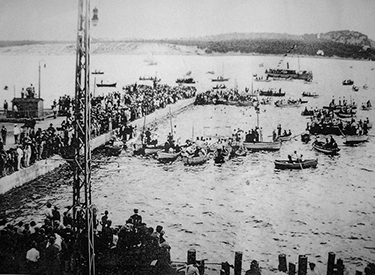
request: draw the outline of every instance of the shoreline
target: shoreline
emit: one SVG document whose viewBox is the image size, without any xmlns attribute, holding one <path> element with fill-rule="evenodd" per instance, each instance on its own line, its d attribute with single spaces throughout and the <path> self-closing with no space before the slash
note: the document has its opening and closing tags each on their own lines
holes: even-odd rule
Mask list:
<svg viewBox="0 0 375 275">
<path fill-rule="evenodd" d="M 209 54 L 195 46 L 189 46 L 164 43 L 140 42 L 119 42 L 117 43 L 104 44 L 98 43 L 92 43 L 92 56 L 98 55 L 146 55 L 153 51 L 153 56 L 174 56 L 178 55 L 187 56 L 202 56 L 209 57 L 232 56 L 254 56 L 277 57 L 284 56 L 281 54 L 264 54 L 255 52 L 249 53 L 234 52 L 232 51 L 224 53 L 214 52 Z M 0 47 L 0 56 L 20 56 L 25 55 L 48 56 L 71 56 L 76 54 L 71 44 L 67 44 L 37 44 L 21 46 L 4 47 Z M 364 59 L 348 58 L 336 56 L 304 55 L 288 54 L 288 57 L 297 58 L 331 59 L 338 60 L 367 61 L 371 62 L 373 60 Z M 107 45 L 104 50 L 99 49 L 103 45 Z M 121 49 L 121 45 L 126 47 Z"/>
</svg>

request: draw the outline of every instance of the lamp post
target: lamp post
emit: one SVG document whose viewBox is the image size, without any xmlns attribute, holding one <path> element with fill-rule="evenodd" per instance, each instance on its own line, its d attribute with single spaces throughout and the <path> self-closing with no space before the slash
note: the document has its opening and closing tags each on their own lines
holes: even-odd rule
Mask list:
<svg viewBox="0 0 375 275">
<path fill-rule="evenodd" d="M 39 61 L 39 74 L 38 89 L 38 98 L 41 98 L 41 62 L 45 63 L 44 64 L 44 68 L 46 68 L 46 64 L 44 59 L 43 59 Z"/>
</svg>

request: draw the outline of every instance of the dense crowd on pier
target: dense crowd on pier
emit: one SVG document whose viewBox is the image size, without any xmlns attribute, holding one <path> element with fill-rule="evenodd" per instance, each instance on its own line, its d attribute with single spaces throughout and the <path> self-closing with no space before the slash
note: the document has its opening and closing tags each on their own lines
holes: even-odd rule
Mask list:
<svg viewBox="0 0 375 275">
<path fill-rule="evenodd" d="M 125 140 L 132 137 L 134 129 L 127 123 L 146 115 L 147 115 L 160 108 L 164 108 L 169 104 L 173 104 L 179 100 L 194 97 L 196 93 L 196 88 L 189 86 L 177 86 L 173 87 L 166 85 L 159 85 L 155 87 L 134 84 L 123 87 L 122 92 L 112 92 L 107 95 L 92 97 L 91 102 L 91 108 L 92 138 L 112 130 L 119 127 L 120 136 Z M 70 155 L 73 142 L 73 126 L 74 100 L 68 96 L 63 96 L 53 105 L 58 105 L 58 113 L 66 115 L 66 119 L 61 124 L 56 126 L 51 123 L 48 129 L 35 128 L 36 120 L 31 120 L 21 126 L 15 123 L 13 131 L 15 148 L 4 150 L 4 145 L 8 142 L 6 129 L 3 126 L 1 130 L 2 137 L 0 141 L 0 176 L 5 176 L 21 169 L 29 166 L 39 160 L 48 158 L 55 154 L 59 154 L 65 157 Z"/>
<path fill-rule="evenodd" d="M 82 215 L 82 226 L 77 226 L 72 217 L 72 209 L 67 209 L 63 213 L 55 206 L 48 202 L 43 210 L 44 221 L 40 224 L 34 221 L 26 222 L 20 221 L 16 224 L 6 223 L 6 220 L 2 220 L 0 226 L 0 246 L 7 249 L 0 249 L 0 273 L 58 274 L 70 273 L 79 268 L 78 261 L 84 266 L 87 259 L 78 260 L 82 256 L 76 248 L 80 247 L 84 252 L 83 246 L 87 245 L 86 232 L 85 214 L 77 208 L 77 215 Z M 123 225 L 114 226 L 106 210 L 100 220 L 94 210 L 94 231 L 95 251 L 98 269 L 118 256 L 124 264 L 141 266 L 154 260 L 158 260 L 158 266 L 169 267 L 170 263 L 170 245 L 166 242 L 164 229 L 160 224 L 154 228 L 146 224 L 138 213 L 138 209 L 134 209 L 134 213 L 129 217 Z M 120 259 L 116 264 L 121 265 Z M 81 232 L 77 238 L 77 231 Z"/>
</svg>

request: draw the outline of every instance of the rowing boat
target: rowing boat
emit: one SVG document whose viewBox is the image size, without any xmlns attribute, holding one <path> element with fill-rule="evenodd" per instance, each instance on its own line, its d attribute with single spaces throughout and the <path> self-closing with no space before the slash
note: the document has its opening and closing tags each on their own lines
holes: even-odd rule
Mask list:
<svg viewBox="0 0 375 275">
<path fill-rule="evenodd" d="M 346 135 L 345 137 L 345 141 L 344 143 L 348 145 L 356 144 L 360 143 L 367 142 L 369 138 L 368 135 Z"/>
<path fill-rule="evenodd" d="M 277 169 L 299 169 L 312 168 L 316 168 L 318 161 L 317 159 L 307 159 L 300 162 L 291 162 L 288 160 L 275 160 L 274 162 L 276 170 Z"/>
<path fill-rule="evenodd" d="M 157 153 L 157 157 L 158 161 L 163 162 L 172 162 L 177 159 L 180 155 L 180 152 L 176 153 L 162 152 L 164 151 L 158 151 Z"/>
<path fill-rule="evenodd" d="M 312 144 L 313 148 L 317 151 L 325 154 L 332 155 L 337 154 L 340 150 L 340 148 L 336 147 L 335 148 L 331 147 L 328 147 L 324 145 L 326 144 L 320 141 L 314 141 Z"/>
</svg>

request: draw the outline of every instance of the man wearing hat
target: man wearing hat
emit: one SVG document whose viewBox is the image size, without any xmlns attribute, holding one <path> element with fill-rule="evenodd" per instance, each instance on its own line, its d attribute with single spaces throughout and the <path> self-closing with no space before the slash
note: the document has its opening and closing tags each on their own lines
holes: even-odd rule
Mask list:
<svg viewBox="0 0 375 275">
<path fill-rule="evenodd" d="M 19 140 L 19 136 L 21 131 L 20 130 L 20 129 L 16 123 L 14 126 L 13 132 L 14 136 L 15 144 L 18 144 Z"/>
<path fill-rule="evenodd" d="M 131 219 L 134 226 L 136 227 L 140 226 L 142 222 L 142 218 L 138 213 L 138 209 L 134 209 L 134 214 L 129 218 Z"/>
</svg>

